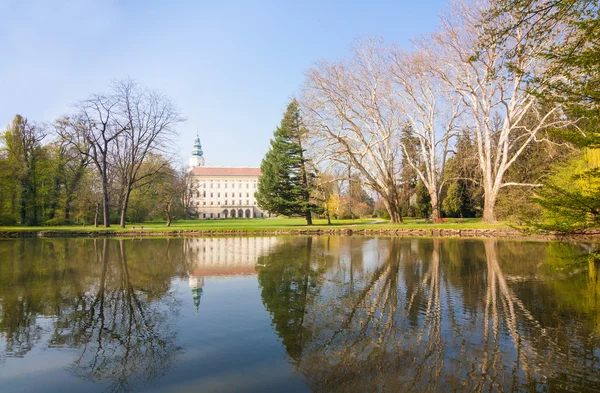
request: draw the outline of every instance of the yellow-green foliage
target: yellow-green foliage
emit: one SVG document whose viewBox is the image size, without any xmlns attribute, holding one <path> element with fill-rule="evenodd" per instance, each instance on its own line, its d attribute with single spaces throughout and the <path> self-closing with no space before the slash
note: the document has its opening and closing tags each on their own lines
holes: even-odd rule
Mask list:
<svg viewBox="0 0 600 393">
<path fill-rule="evenodd" d="M 534 198 L 544 209 L 540 221 L 533 224 L 540 228 L 571 232 L 600 226 L 600 149 L 584 149 L 581 154 L 561 166 L 548 180 L 545 186 L 539 190 Z"/>
</svg>

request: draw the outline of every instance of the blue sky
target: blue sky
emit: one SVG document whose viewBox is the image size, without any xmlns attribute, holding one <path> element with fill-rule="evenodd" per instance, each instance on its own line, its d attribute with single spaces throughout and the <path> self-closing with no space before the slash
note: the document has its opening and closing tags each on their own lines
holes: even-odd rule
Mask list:
<svg viewBox="0 0 600 393">
<path fill-rule="evenodd" d="M 324 58 L 335 59 L 345 56 L 354 39 L 364 36 L 380 36 L 408 47 L 410 38 L 433 31 L 447 0 L 397 1 L 230 1 L 55 0 L 0 0 L 0 126 L 7 125 L 17 112 L 34 121 L 49 122 L 71 111 L 73 103 L 92 94 L 106 91 L 111 81 L 131 77 L 144 86 L 162 91 L 176 103 L 187 121 L 178 127 L 179 135 L 173 146 L 180 152 L 182 163 L 186 162 L 196 133 L 200 133 L 207 165 L 258 166 L 268 147 L 269 140 L 291 97 L 298 92 L 304 78 L 304 71 L 316 61 Z"/>
</svg>

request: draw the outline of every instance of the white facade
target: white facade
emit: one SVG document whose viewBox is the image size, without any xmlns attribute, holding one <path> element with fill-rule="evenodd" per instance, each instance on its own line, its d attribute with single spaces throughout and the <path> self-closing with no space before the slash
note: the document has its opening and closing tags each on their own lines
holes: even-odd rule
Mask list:
<svg viewBox="0 0 600 393">
<path fill-rule="evenodd" d="M 209 167 L 204 166 L 204 159 L 199 139 L 197 136 L 190 160 L 189 172 L 193 177 L 193 183 L 195 190 L 192 195 L 191 204 L 199 219 L 248 218 L 259 218 L 269 216 L 257 206 L 255 195 L 258 185 L 258 179 L 261 174 L 260 168 Z"/>
</svg>

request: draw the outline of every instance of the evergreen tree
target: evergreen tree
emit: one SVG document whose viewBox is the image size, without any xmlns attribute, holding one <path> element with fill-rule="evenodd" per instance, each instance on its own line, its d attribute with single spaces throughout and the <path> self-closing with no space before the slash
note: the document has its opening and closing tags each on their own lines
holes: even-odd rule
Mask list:
<svg viewBox="0 0 600 393">
<path fill-rule="evenodd" d="M 307 225 L 312 225 L 312 212 L 319 213 L 322 209 L 311 201 L 311 193 L 315 186 L 315 173 L 309 167 L 302 144 L 303 137 L 306 131 L 303 126 L 297 101 L 294 99 L 288 106 L 280 125 L 275 131 L 270 150 L 266 154 L 261 164 L 262 175 L 258 183 L 258 191 L 256 195 L 258 206 L 274 214 L 289 216 L 306 216 Z"/>
<path fill-rule="evenodd" d="M 478 168 L 478 164 L 476 156 L 476 148 L 469 135 L 465 133 L 458 138 L 456 143 L 454 155 L 448 159 L 446 166 L 445 179 L 448 185 L 442 204 L 443 211 L 447 216 L 456 217 L 475 217 L 481 214 L 483 207 L 483 189 L 481 186 L 481 174 Z"/>
</svg>

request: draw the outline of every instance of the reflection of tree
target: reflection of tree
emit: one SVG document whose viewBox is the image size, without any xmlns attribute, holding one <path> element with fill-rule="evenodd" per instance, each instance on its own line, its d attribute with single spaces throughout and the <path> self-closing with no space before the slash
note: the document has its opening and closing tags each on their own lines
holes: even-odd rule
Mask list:
<svg viewBox="0 0 600 393">
<path fill-rule="evenodd" d="M 275 257 L 259 272 L 264 304 L 272 314 L 274 324 L 298 370 L 315 392 L 412 391 L 480 391 L 538 389 L 546 386 L 552 389 L 588 390 L 598 382 L 597 370 L 600 360 L 585 361 L 597 351 L 598 337 L 592 340 L 569 316 L 555 313 L 556 300 L 546 283 L 539 280 L 540 265 L 547 256 L 548 244 L 470 240 L 338 238 L 334 240 L 315 238 L 311 244 L 312 253 L 302 255 L 298 245 L 283 244 Z M 305 296 L 300 284 L 308 271 L 318 285 Z M 292 289 L 294 297 L 285 293 Z"/>
<path fill-rule="evenodd" d="M 175 335 L 169 324 L 169 304 L 154 303 L 149 301 L 150 293 L 145 292 L 146 288 L 137 289 L 133 286 L 123 240 L 119 240 L 118 258 L 109 259 L 109 241 L 105 239 L 100 253 L 101 271 L 98 289 L 81 294 L 71 313 L 62 313 L 59 317 L 52 345 L 66 344 L 70 341 L 77 344 L 81 351 L 79 357 L 73 362 L 72 372 L 79 377 L 93 381 L 108 383 L 110 391 L 130 391 L 137 383 L 151 381 L 164 373 L 169 367 L 178 351 L 174 343 Z M 170 302 L 170 299 L 163 298 L 162 303 Z M 67 327 L 67 335 L 61 334 Z"/>
<path fill-rule="evenodd" d="M 142 246 L 131 241 L 106 240 L 63 240 L 55 244 L 37 241 L 32 243 L 34 248 L 41 245 L 42 250 L 24 249 L 11 252 L 14 261 L 22 261 L 32 256 L 32 263 L 24 265 L 18 272 L 0 264 L 0 279 L 5 276 L 24 287 L 15 291 L 29 294 L 31 301 L 23 301 L 23 306 L 6 309 L 4 293 L 0 293 L 3 320 L 17 319 L 18 323 L 2 327 L 5 337 L 23 336 L 44 327 L 35 321 L 40 314 L 54 317 L 51 327 L 50 347 L 67 347 L 79 350 L 70 370 L 76 375 L 91 381 L 105 383 L 110 391 L 129 391 L 139 384 L 149 381 L 165 373 L 179 351 L 175 344 L 175 332 L 170 324 L 178 305 L 168 290 L 176 265 L 171 257 L 164 255 L 164 243 L 160 241 L 149 241 Z M 30 318 L 22 311 L 24 306 L 39 310 Z M 40 252 L 41 260 L 35 259 L 36 252 Z M 34 277 L 41 277 L 39 283 Z"/>
<path fill-rule="evenodd" d="M 258 278 L 264 305 L 272 315 L 273 321 L 291 359 L 299 359 L 306 341 L 309 340 L 309 332 L 303 328 L 306 309 L 311 298 L 317 290 L 317 282 L 318 276 L 317 271 L 311 268 L 312 247 L 313 237 L 292 239 L 268 255 L 260 257 L 257 262 L 257 266 L 262 266 L 259 271 Z"/>
<path fill-rule="evenodd" d="M 501 325 L 503 321 L 512 341 L 517 358 L 514 367 L 520 367 L 525 374 L 527 378 L 531 378 L 531 364 L 539 363 L 540 359 L 533 344 L 521 332 L 519 322 L 520 318 L 525 320 L 529 329 L 534 329 L 537 336 L 545 336 L 546 332 L 522 302 L 510 288 L 498 260 L 497 241 L 492 239 L 485 239 L 484 243 L 487 265 L 487 291 L 485 297 L 485 302 L 483 340 L 483 359 L 480 369 L 481 377 L 475 386 L 473 390 L 482 391 L 492 388 L 505 388 L 515 383 L 514 381 L 502 380 L 503 376 L 501 370 L 502 352 L 500 348 L 502 329 Z M 519 370 L 515 368 L 512 372 L 516 374 Z"/>
<path fill-rule="evenodd" d="M 45 326 L 39 322 L 39 317 L 53 315 L 61 306 L 61 298 L 75 288 L 80 287 L 82 278 L 78 269 L 74 268 L 72 260 L 79 256 L 79 249 L 73 250 L 67 243 L 51 240 L 42 242 L 29 239 L 22 239 L 14 241 L 6 241 L 0 242 L 0 332 L 4 337 L 6 348 L 6 355 L 11 356 L 25 356 L 40 339 L 44 332 Z M 55 259 L 57 263 L 47 263 L 49 259 Z"/>
</svg>

